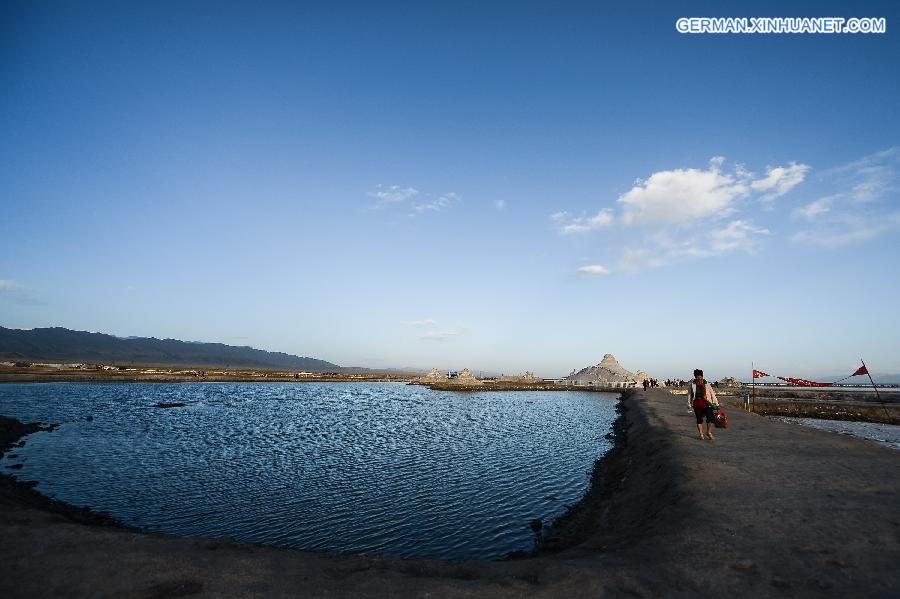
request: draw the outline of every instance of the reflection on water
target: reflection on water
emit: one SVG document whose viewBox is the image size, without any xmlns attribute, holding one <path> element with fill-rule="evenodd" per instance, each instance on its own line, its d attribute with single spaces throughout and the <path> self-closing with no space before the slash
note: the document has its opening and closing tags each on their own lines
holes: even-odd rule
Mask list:
<svg viewBox="0 0 900 599">
<path fill-rule="evenodd" d="M 779 417 L 778 420 L 790 423 L 797 424 L 835 433 L 850 435 L 874 441 L 900 451 L 900 426 L 879 423 L 844 421 L 807 418 Z"/>
<path fill-rule="evenodd" d="M 5 470 L 25 480 L 39 480 L 38 490 L 71 503 L 105 511 L 127 523 L 176 534 L 232 537 L 249 541 L 326 551 L 370 552 L 455 559 L 499 559 L 511 551 L 532 549 L 533 539 L 528 523 L 538 517 L 549 523 L 586 492 L 593 462 L 611 447 L 605 437 L 613 424 L 616 395 L 582 392 L 453 393 L 394 383 L 242 383 L 122 384 L 56 383 L 0 385 L 0 413 L 23 420 L 61 423 L 58 431 L 33 434 L 6 466 L 21 462 L 22 470 Z M 156 408 L 153 404 L 185 402 L 184 407 Z"/>
</svg>

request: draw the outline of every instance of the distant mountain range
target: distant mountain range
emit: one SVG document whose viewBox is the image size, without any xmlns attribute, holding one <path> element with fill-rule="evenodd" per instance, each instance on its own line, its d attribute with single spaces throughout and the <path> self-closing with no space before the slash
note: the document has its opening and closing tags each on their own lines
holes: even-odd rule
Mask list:
<svg viewBox="0 0 900 599">
<path fill-rule="evenodd" d="M 178 340 L 137 337 L 122 338 L 106 334 L 71 330 L 59 327 L 24 330 L 0 327 L 0 359 L 74 363 L 132 364 L 168 366 L 221 367 L 336 372 L 350 370 L 324 360 L 256 349 L 245 346 L 232 346 L 219 343 L 187 342 Z"/>
</svg>

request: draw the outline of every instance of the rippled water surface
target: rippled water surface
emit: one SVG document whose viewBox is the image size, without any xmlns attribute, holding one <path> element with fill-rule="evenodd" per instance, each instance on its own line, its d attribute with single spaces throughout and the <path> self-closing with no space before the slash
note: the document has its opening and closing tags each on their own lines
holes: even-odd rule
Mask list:
<svg viewBox="0 0 900 599">
<path fill-rule="evenodd" d="M 21 470 L 3 470 L 25 480 L 39 480 L 39 491 L 77 505 L 89 505 L 131 524 L 175 534 L 231 537 L 248 541 L 335 552 L 368 552 L 456 559 L 494 559 L 534 546 L 529 522 L 537 517 L 549 522 L 586 493 L 593 462 L 611 447 L 605 436 L 611 429 L 617 395 L 585 392 L 453 393 L 394 383 L 236 383 L 126 384 L 57 383 L 0 385 L 0 414 L 24 420 L 62 424 L 57 431 L 34 433 L 5 465 L 24 464 Z M 157 402 L 185 402 L 185 407 L 155 408 Z"/>
</svg>

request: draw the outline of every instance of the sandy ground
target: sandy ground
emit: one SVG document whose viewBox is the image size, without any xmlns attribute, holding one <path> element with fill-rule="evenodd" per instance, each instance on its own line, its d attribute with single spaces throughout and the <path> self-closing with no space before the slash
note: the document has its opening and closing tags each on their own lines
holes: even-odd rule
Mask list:
<svg viewBox="0 0 900 599">
<path fill-rule="evenodd" d="M 219 540 L 170 537 L 75 523 L 66 515 L 46 510 L 7 488 L 0 491 L 0 597 L 431 597 L 726 597 L 900 597 L 900 453 L 864 440 L 825 433 L 730 409 L 730 428 L 719 433 L 716 441 L 699 441 L 684 398 L 653 390 L 626 393 L 619 448 L 596 470 L 594 485 L 584 503 L 560 526 L 550 554 L 502 562 L 447 562 L 362 556 L 331 556 Z"/>
</svg>

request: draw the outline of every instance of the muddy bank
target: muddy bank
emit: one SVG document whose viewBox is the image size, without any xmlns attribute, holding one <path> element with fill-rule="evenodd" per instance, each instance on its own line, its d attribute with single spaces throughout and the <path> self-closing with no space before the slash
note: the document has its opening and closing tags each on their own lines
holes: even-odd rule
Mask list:
<svg viewBox="0 0 900 599">
<path fill-rule="evenodd" d="M 133 530 L 139 530 L 123 524 L 105 512 L 97 512 L 86 506 L 80 507 L 47 497 L 33 488 L 39 481 L 23 481 L 10 474 L 0 473 L 0 506 L 7 507 L 11 506 L 32 508 L 63 517 L 67 520 L 75 523 L 123 528 Z M 52 432 L 58 425 L 43 425 L 39 423 L 24 423 L 12 418 L 0 416 L 0 460 L 17 447 L 23 446 L 28 440 L 22 439 L 32 433 L 43 431 Z"/>
<path fill-rule="evenodd" d="M 51 431 L 58 427 L 54 425 L 45 426 L 39 423 L 23 423 L 16 419 L 7 417 L 0 415 L 0 458 L 15 444 L 19 443 L 22 438 L 31 433 L 41 431 Z"/>
<path fill-rule="evenodd" d="M 627 408 L 621 400 L 617 406 L 618 416 L 613 424 L 613 429 L 606 437 L 614 445 L 608 452 L 595 462 L 592 472 L 590 486 L 584 497 L 537 535 L 536 549 L 532 556 L 551 554 L 579 544 L 588 538 L 604 517 L 604 511 L 611 507 L 625 477 L 627 460 L 623 459 L 627 444 L 627 431 L 628 425 L 625 414 Z M 610 529 L 614 528 L 607 522 L 600 525 Z"/>
<path fill-rule="evenodd" d="M 0 514 L 0 535 L 14 541 L 0 545 L 0 595 L 7 597 L 65 596 L 124 597 L 198 596 L 209 597 L 606 597 L 724 597 L 894 597 L 900 590 L 900 577 L 895 566 L 900 556 L 900 462 L 895 451 L 862 440 L 803 428 L 730 409 L 731 427 L 713 442 L 695 440 L 696 430 L 681 398 L 653 390 L 625 393 L 617 434 L 625 440 L 594 473 L 594 484 L 588 496 L 545 535 L 544 551 L 535 557 L 496 562 L 451 562 L 371 556 L 335 556 L 213 539 L 181 538 L 76 524 L 46 511 L 8 500 Z"/>
</svg>

